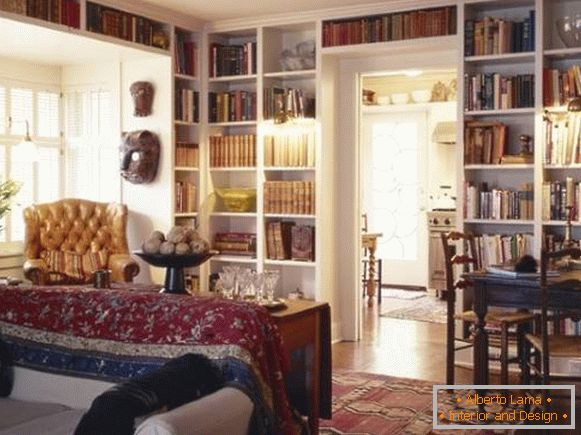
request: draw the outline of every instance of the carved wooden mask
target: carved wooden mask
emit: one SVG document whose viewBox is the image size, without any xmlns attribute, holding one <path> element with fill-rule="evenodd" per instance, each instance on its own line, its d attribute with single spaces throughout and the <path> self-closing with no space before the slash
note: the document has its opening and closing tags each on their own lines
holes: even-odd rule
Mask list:
<svg viewBox="0 0 581 435">
<path fill-rule="evenodd" d="M 151 115 L 151 109 L 153 101 L 154 94 L 154 90 L 153 85 L 149 82 L 142 81 L 138 81 L 133 83 L 130 87 L 131 96 L 132 96 L 134 104 L 134 116 L 139 117 L 143 117 Z"/>
<path fill-rule="evenodd" d="M 140 184 L 152 182 L 155 178 L 158 166 L 160 151 L 160 144 L 157 135 L 147 130 L 140 130 L 132 132 L 126 133 L 123 138 L 120 148 L 120 172 L 122 177 L 126 180 L 134 184 Z"/>
</svg>

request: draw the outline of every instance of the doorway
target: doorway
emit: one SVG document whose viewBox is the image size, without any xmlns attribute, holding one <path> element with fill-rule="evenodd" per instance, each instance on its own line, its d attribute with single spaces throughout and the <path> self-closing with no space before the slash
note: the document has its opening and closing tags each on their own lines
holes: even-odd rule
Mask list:
<svg viewBox="0 0 581 435">
<path fill-rule="evenodd" d="M 363 187 L 363 211 L 367 216 L 369 232 L 381 233 L 377 244 L 376 257 L 382 261 L 382 273 L 381 282 L 391 286 L 413 287 L 426 288 L 427 254 L 426 200 L 427 182 L 426 172 L 427 140 L 427 116 L 424 109 L 409 111 L 363 112 L 362 133 L 362 151 L 364 171 L 362 175 Z"/>
</svg>

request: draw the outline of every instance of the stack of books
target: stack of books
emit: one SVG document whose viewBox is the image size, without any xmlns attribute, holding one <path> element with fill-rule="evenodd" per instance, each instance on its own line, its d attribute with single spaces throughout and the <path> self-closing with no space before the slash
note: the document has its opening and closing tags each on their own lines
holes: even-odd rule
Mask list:
<svg viewBox="0 0 581 435">
<path fill-rule="evenodd" d="M 563 72 L 558 69 L 543 68 L 543 106 L 560 106 L 566 104 L 570 99 L 581 96 L 581 67 L 578 65 L 573 65 Z"/>
<path fill-rule="evenodd" d="M 533 183 L 526 183 L 521 186 L 520 190 L 514 191 L 509 189 L 493 188 L 489 188 L 487 183 L 483 183 L 473 184 L 468 181 L 465 185 L 465 192 L 464 215 L 465 219 L 515 220 L 532 220 L 534 217 L 533 200 L 534 196 Z"/>
<path fill-rule="evenodd" d="M 215 168 L 220 167 L 252 167 L 256 166 L 256 135 L 252 134 L 247 134 L 243 135 L 218 135 L 210 136 L 210 166 Z"/>
<path fill-rule="evenodd" d="M 210 92 L 208 96 L 209 100 L 209 122 L 235 122 L 256 120 L 256 92 L 238 90 L 227 92 Z"/>
<path fill-rule="evenodd" d="M 216 233 L 214 237 L 214 249 L 218 250 L 222 254 L 249 256 L 256 256 L 256 234 L 252 233 L 227 232 L 225 233 Z"/>
<path fill-rule="evenodd" d="M 268 181 L 264 183 L 264 212 L 271 214 L 284 214 L 315 215 L 315 183 L 311 181 Z"/>
<path fill-rule="evenodd" d="M 0 10 L 17 14 L 24 15 L 42 20 L 64 25 L 75 28 L 80 28 L 80 0 L 2 0 L 0 3 Z"/>
<path fill-rule="evenodd" d="M 199 148 L 197 143 L 176 142 L 175 166 L 179 167 L 198 168 L 199 166 Z"/>
<path fill-rule="evenodd" d="M 481 20 L 466 20 L 465 25 L 465 56 L 474 56 L 491 55 L 520 52 L 530 52 L 534 51 L 535 29 L 535 11 L 530 9 L 528 17 L 521 21 L 512 21 L 501 18 L 496 18 L 486 17 Z"/>
<path fill-rule="evenodd" d="M 508 126 L 501 122 L 487 122 L 467 121 L 465 128 L 465 152 L 464 156 L 465 160 L 465 164 L 500 164 L 504 155 L 508 136 Z"/>
<path fill-rule="evenodd" d="M 273 119 L 278 113 L 282 112 L 294 118 L 315 118 L 315 100 L 312 96 L 308 96 L 304 90 L 300 89 L 273 87 L 271 88 L 265 88 L 263 92 L 264 93 L 263 112 L 265 119 Z"/>
<path fill-rule="evenodd" d="M 303 225 L 297 225 L 293 222 L 274 221 L 266 223 L 266 255 L 268 259 L 281 260 L 314 261 L 315 257 L 314 245 L 315 229 L 313 226 Z"/>
<path fill-rule="evenodd" d="M 184 181 L 177 181 L 175 184 L 176 208 L 176 213 L 188 213 L 195 212 L 196 208 L 196 187 L 193 183 Z"/>
<path fill-rule="evenodd" d="M 197 67 L 197 46 L 195 42 L 187 40 L 185 35 L 180 32 L 175 32 L 175 39 L 174 52 L 175 71 L 177 74 L 181 74 L 195 76 Z"/>
<path fill-rule="evenodd" d="M 264 137 L 264 151 L 265 149 L 264 162 L 265 166 L 270 167 L 315 167 L 315 133 L 312 131 L 307 133 L 288 134 Z"/>
<path fill-rule="evenodd" d="M 209 77 L 213 77 L 243 75 L 256 74 L 256 48 L 257 46 L 255 42 L 248 42 L 240 45 L 225 45 L 214 43 L 210 45 Z"/>
<path fill-rule="evenodd" d="M 194 123 L 199 122 L 199 93 L 193 89 L 181 88 L 177 88 L 175 91 L 175 114 L 176 120 L 185 122 Z"/>
<path fill-rule="evenodd" d="M 542 218 L 544 221 L 551 220 L 556 220 L 567 221 L 567 212 L 566 208 L 567 200 L 567 183 L 563 181 L 549 181 L 543 183 L 542 194 Z M 579 220 L 579 199 L 581 183 L 570 182 L 569 186 L 573 189 L 572 200 L 573 209 L 571 211 L 571 219 L 575 221 Z"/>
<path fill-rule="evenodd" d="M 546 164 L 565 165 L 581 163 L 581 116 L 574 113 L 563 114 L 548 116 L 544 116 L 544 124 L 545 142 L 546 146 L 544 159 Z"/>
<path fill-rule="evenodd" d="M 464 106 L 466 111 L 491 110 L 496 110 L 518 108 L 529 108 L 534 106 L 534 74 L 527 74 L 512 76 L 503 76 L 498 73 L 480 73 L 473 75 L 466 74 L 464 78 L 465 99 Z"/>
<path fill-rule="evenodd" d="M 524 255 L 533 255 L 534 251 L 534 238 L 533 234 L 512 234 L 508 235 L 492 234 L 475 235 L 475 243 L 478 257 L 483 268 L 493 265 L 500 264 L 510 264 L 515 262 Z"/>
<path fill-rule="evenodd" d="M 439 8 L 424 9 L 398 13 L 385 14 L 326 21 L 323 22 L 323 47 L 402 40 L 456 34 L 456 6 L 451 6 Z"/>
</svg>

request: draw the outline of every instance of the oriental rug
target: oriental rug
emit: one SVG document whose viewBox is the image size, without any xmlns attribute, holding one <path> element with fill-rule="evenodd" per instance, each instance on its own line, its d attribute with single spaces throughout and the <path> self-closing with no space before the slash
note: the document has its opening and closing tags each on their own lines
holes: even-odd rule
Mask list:
<svg viewBox="0 0 581 435">
<path fill-rule="evenodd" d="M 320 420 L 320 435 L 387 435 L 410 434 L 450 434 L 454 435 L 477 434 L 481 435 L 497 433 L 508 434 L 514 432 L 506 430 L 495 431 L 489 430 L 433 430 L 432 415 L 432 382 L 359 372 L 337 371 L 333 373 L 332 412 L 332 420 Z M 440 409 L 458 409 L 453 397 L 442 393 Z"/>
<path fill-rule="evenodd" d="M 409 305 L 405 307 L 391 310 L 387 307 L 386 311 L 381 312 L 380 316 L 385 317 L 406 320 L 411 320 L 435 323 L 446 323 L 446 314 L 447 310 L 446 305 L 446 301 L 440 299 L 434 296 L 427 296 L 413 301 L 411 300 Z M 389 304 L 385 303 L 384 306 Z"/>
</svg>

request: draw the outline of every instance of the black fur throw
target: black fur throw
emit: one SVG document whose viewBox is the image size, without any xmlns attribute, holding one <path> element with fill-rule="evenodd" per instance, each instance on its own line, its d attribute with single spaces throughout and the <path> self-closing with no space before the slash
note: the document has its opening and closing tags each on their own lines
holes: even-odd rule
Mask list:
<svg viewBox="0 0 581 435">
<path fill-rule="evenodd" d="M 130 435 L 134 433 L 134 421 L 136 417 L 148 414 L 165 407 L 172 409 L 216 391 L 224 386 L 224 379 L 219 369 L 205 356 L 194 354 L 187 354 L 167 362 L 158 370 L 152 373 L 137 377 L 113 387 L 96 398 L 88 411 L 84 414 L 75 431 L 75 435 Z"/>
<path fill-rule="evenodd" d="M 5 397 L 9 396 L 12 390 L 14 377 L 11 357 L 9 353 L 8 346 L 0 339 L 0 397 Z"/>
</svg>

